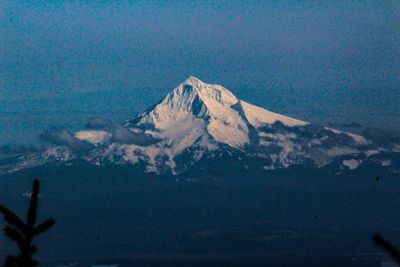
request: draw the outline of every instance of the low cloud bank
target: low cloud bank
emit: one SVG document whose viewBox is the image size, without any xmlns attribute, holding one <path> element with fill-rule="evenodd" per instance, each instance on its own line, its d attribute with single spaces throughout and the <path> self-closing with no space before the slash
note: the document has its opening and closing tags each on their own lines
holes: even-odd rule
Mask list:
<svg viewBox="0 0 400 267">
<path fill-rule="evenodd" d="M 57 145 L 63 145 L 65 146 L 73 152 L 84 153 L 94 148 L 94 147 L 91 143 L 81 140 L 77 139 L 72 133 L 63 127 L 52 127 L 52 128 L 41 135 L 41 138 L 46 141 Z"/>
<path fill-rule="evenodd" d="M 133 132 L 128 128 L 118 123 L 113 122 L 109 120 L 101 118 L 90 118 L 86 126 L 88 129 L 97 130 L 102 130 L 111 133 L 111 143 L 129 144 L 133 144 L 143 146 L 150 145 L 159 142 L 160 140 L 153 137 L 143 132 L 143 130 L 137 130 L 140 132 Z"/>
<path fill-rule="evenodd" d="M 85 126 L 90 130 L 104 131 L 110 134 L 110 138 L 104 145 L 111 143 L 126 144 L 133 144 L 143 146 L 150 145 L 159 142 L 160 140 L 155 138 L 141 130 L 137 129 L 137 132 L 134 132 L 128 128 L 118 123 L 102 118 L 90 118 Z M 70 131 L 63 127 L 52 127 L 52 128 L 39 136 L 45 141 L 57 145 L 63 145 L 75 153 L 84 154 L 95 148 L 96 146 L 88 141 L 79 139 Z"/>
</svg>

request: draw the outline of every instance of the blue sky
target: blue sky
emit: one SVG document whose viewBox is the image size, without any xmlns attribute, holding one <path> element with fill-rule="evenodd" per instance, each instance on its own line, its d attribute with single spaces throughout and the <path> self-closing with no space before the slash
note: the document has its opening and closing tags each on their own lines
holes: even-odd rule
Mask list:
<svg viewBox="0 0 400 267">
<path fill-rule="evenodd" d="M 37 125 L 48 114 L 48 123 L 82 122 L 92 113 L 108 113 L 118 119 L 143 109 L 152 104 L 189 75 L 194 75 L 207 82 L 223 84 L 240 98 L 255 104 L 304 119 L 318 122 L 334 116 L 337 121 L 358 121 L 375 126 L 394 127 L 399 124 L 400 74 L 400 1 L 200 1 L 72 1 L 6 1 L 0 3 L 0 108 L 5 126 L 0 132 L 0 137 L 8 141 L 15 131 L 23 134 L 42 127 Z M 27 121 L 26 116 L 33 111 L 38 113 Z M 381 124 L 370 122 L 379 119 Z"/>
</svg>

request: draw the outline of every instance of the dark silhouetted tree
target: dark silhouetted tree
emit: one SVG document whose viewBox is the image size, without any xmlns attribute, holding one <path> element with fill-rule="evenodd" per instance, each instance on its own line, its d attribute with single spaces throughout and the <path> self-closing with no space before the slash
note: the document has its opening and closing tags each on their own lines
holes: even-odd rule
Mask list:
<svg viewBox="0 0 400 267">
<path fill-rule="evenodd" d="M 13 241 L 17 243 L 19 250 L 19 254 L 16 256 L 8 256 L 5 263 L 5 267 L 37 267 L 39 262 L 33 259 L 33 254 L 37 251 L 36 246 L 33 245 L 33 241 L 34 237 L 50 229 L 55 223 L 54 219 L 51 218 L 44 221 L 43 223 L 36 225 L 38 202 L 40 187 L 40 182 L 36 179 L 33 183 L 33 188 L 30 201 L 30 204 L 25 222 L 9 209 L 2 205 L 0 205 L 0 211 L 3 215 L 6 223 L 4 230 L 6 236 Z"/>
<path fill-rule="evenodd" d="M 397 263 L 399 266 L 400 264 L 400 251 L 390 242 L 384 239 L 381 235 L 377 234 L 373 237 L 373 239 L 374 243 L 378 246 L 382 247 Z"/>
</svg>

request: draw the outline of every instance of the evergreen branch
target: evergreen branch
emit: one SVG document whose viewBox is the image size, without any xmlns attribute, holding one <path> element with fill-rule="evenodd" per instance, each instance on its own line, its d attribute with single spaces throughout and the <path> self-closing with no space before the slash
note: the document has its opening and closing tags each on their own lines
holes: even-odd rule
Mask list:
<svg viewBox="0 0 400 267">
<path fill-rule="evenodd" d="M 11 210 L 0 204 L 0 213 L 2 213 L 6 222 L 11 225 L 15 227 L 20 230 L 20 231 L 25 233 L 26 231 L 26 226 L 24 222 L 14 213 Z"/>
<path fill-rule="evenodd" d="M 40 183 L 38 179 L 35 179 L 33 184 L 33 188 L 31 198 L 30 204 L 27 217 L 27 225 L 29 229 L 33 229 L 36 219 L 37 215 L 38 197 L 39 193 L 39 189 Z"/>
<path fill-rule="evenodd" d="M 55 220 L 53 219 L 50 219 L 46 220 L 46 221 L 42 223 L 33 230 L 33 234 L 36 235 L 46 231 L 52 227 L 55 223 Z"/>
<path fill-rule="evenodd" d="M 384 239 L 381 235 L 377 234 L 373 237 L 373 239 L 374 243 L 378 246 L 382 247 L 397 263 L 398 264 L 400 265 L 400 251 L 390 242 Z"/>
<path fill-rule="evenodd" d="M 38 262 L 32 258 L 33 254 L 37 252 L 37 248 L 32 244 L 34 237 L 50 229 L 55 223 L 54 219 L 51 218 L 46 220 L 37 226 L 35 225 L 37 217 L 38 201 L 40 186 L 39 180 L 35 179 L 33 183 L 33 188 L 29 207 L 26 218 L 27 223 L 25 223 L 14 213 L 9 209 L 4 206 L 0 205 L 0 211 L 3 215 L 7 224 L 4 229 L 4 233 L 8 238 L 17 243 L 18 247 L 20 251 L 18 256 L 11 256 L 7 257 L 4 267 L 34 267 L 38 266 Z"/>
<path fill-rule="evenodd" d="M 8 256 L 6 259 L 4 266 L 5 267 L 19 267 L 18 264 L 18 262 L 17 257 L 13 256 Z"/>
<path fill-rule="evenodd" d="M 24 239 L 23 234 L 22 236 L 21 232 L 14 228 L 10 226 L 6 226 L 4 229 L 5 235 L 10 239 L 18 243 L 22 243 Z"/>
</svg>

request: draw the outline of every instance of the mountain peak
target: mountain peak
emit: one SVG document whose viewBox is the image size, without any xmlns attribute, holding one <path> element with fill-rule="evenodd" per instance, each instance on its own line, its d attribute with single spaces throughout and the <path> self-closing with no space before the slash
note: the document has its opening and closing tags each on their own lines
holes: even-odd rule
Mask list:
<svg viewBox="0 0 400 267">
<path fill-rule="evenodd" d="M 169 100 L 174 99 L 181 103 L 186 103 L 191 102 L 195 100 L 200 100 L 203 102 L 210 104 L 213 102 L 217 102 L 218 104 L 230 106 L 238 102 L 238 99 L 227 89 L 220 85 L 214 84 L 208 84 L 193 76 L 189 76 L 189 77 L 165 97 L 165 100 Z"/>
<path fill-rule="evenodd" d="M 208 84 L 193 76 L 189 77 L 164 97 L 156 106 L 140 115 L 137 120 L 141 124 L 150 124 L 159 129 L 167 129 L 187 116 L 192 116 L 206 120 L 208 130 L 215 139 L 220 140 L 224 140 L 225 133 L 228 132 L 228 128 L 232 128 L 234 133 L 233 136 L 241 136 L 242 141 L 237 143 L 245 144 L 248 139 L 241 135 L 247 134 L 248 130 L 247 124 L 249 123 L 256 127 L 280 121 L 286 125 L 290 126 L 299 125 L 304 125 L 304 122 L 271 112 L 262 108 L 252 105 L 240 100 L 233 94 L 229 90 L 218 84 Z"/>
<path fill-rule="evenodd" d="M 194 76 L 190 76 L 183 82 L 181 83 L 184 85 L 190 85 L 195 86 L 200 84 L 204 84 L 205 83 L 198 78 Z"/>
</svg>

